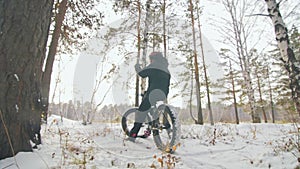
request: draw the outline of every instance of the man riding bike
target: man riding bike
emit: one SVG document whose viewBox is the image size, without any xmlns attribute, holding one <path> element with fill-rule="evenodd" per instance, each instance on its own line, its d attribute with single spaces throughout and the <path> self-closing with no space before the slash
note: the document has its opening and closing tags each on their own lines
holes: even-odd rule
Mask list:
<svg viewBox="0 0 300 169">
<path fill-rule="evenodd" d="M 149 77 L 148 78 L 148 88 L 138 109 L 139 111 L 135 116 L 135 122 L 133 127 L 130 131 L 130 138 L 135 139 L 145 119 L 146 115 L 146 113 L 150 110 L 151 106 L 155 105 L 157 101 L 162 101 L 166 100 L 169 92 L 170 79 L 171 77 L 170 73 L 168 69 L 168 64 L 169 66 L 167 59 L 163 56 L 161 52 L 152 52 L 149 56 L 151 63 L 147 66 L 145 68 L 141 69 L 140 65 L 138 64 L 135 65 L 135 69 L 139 76 L 143 78 Z"/>
</svg>

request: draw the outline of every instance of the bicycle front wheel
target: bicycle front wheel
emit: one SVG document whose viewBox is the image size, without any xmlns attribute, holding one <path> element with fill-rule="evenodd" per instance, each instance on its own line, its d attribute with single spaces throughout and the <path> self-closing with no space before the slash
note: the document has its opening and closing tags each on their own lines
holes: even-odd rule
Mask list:
<svg viewBox="0 0 300 169">
<path fill-rule="evenodd" d="M 137 111 L 138 113 L 138 108 L 132 108 L 128 110 L 127 110 L 122 117 L 122 121 L 121 122 L 122 128 L 124 132 L 127 136 L 131 136 L 130 135 L 129 133 L 131 129 L 134 125 L 135 119 L 135 115 Z"/>
<path fill-rule="evenodd" d="M 155 125 L 153 129 L 153 135 L 154 141 L 157 147 L 161 150 L 165 152 L 171 153 L 175 151 L 176 147 L 179 142 L 180 132 L 180 124 L 177 118 L 177 115 L 173 112 L 169 106 L 165 105 L 160 105 L 157 110 L 158 116 L 158 117 L 155 121 Z"/>
</svg>

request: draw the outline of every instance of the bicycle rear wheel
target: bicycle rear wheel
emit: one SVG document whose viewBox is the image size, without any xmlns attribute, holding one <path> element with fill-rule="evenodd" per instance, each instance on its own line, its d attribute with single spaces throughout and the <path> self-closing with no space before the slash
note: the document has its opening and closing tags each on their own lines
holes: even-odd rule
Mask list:
<svg viewBox="0 0 300 169">
<path fill-rule="evenodd" d="M 153 135 L 154 141 L 157 147 L 161 150 L 165 152 L 171 153 L 175 151 L 176 147 L 179 142 L 180 132 L 180 124 L 177 118 L 177 116 L 174 111 L 173 113 L 170 107 L 166 105 L 160 105 L 157 110 L 158 116 L 158 117 L 155 121 L 155 125 L 153 129 Z"/>
<path fill-rule="evenodd" d="M 121 122 L 122 128 L 126 135 L 129 136 L 129 133 L 131 129 L 134 125 L 135 119 L 135 113 L 138 112 L 138 108 L 132 108 L 128 110 L 127 110 L 122 117 L 122 121 Z"/>
</svg>

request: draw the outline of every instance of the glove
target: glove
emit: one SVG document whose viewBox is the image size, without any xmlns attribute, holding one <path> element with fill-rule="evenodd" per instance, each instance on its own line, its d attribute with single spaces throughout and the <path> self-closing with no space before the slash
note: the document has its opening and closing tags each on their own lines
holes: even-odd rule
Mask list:
<svg viewBox="0 0 300 169">
<path fill-rule="evenodd" d="M 135 63 L 135 68 L 136 72 L 140 72 L 141 70 L 141 65 L 137 63 L 136 65 Z"/>
</svg>

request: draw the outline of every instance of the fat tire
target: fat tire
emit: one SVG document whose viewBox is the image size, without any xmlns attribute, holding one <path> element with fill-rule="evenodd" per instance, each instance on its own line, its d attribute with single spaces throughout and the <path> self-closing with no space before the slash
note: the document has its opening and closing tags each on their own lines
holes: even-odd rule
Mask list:
<svg viewBox="0 0 300 169">
<path fill-rule="evenodd" d="M 157 130 L 153 131 L 153 135 L 154 141 L 158 149 L 165 152 L 172 153 L 175 151 L 174 146 L 177 146 L 178 142 L 179 144 L 180 134 L 180 123 L 178 117 L 177 119 L 177 115 L 174 110 L 171 106 L 163 104 L 158 107 L 159 117 L 160 118 L 161 118 L 166 115 L 167 117 L 168 115 L 171 121 L 171 138 L 166 142 L 162 140 L 162 138 L 161 133 Z M 166 113 L 161 113 L 164 111 Z M 158 121 L 157 119 L 156 122 Z M 165 130 L 164 128 L 163 130 Z"/>
<path fill-rule="evenodd" d="M 122 128 L 124 132 L 127 136 L 130 136 L 130 128 L 128 128 L 127 119 L 128 119 L 127 117 L 133 113 L 137 112 L 138 110 L 138 108 L 132 108 L 128 110 L 123 114 L 121 122 Z"/>
</svg>

